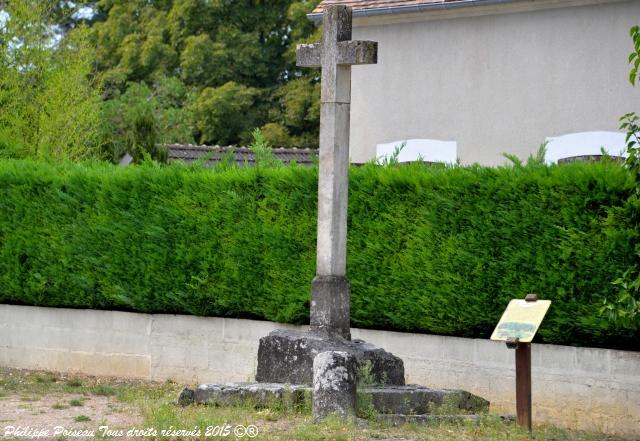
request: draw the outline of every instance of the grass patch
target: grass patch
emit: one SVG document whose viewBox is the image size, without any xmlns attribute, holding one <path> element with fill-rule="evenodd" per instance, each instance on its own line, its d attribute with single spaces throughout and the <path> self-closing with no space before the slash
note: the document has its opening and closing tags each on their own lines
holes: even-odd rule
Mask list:
<svg viewBox="0 0 640 441">
<path fill-rule="evenodd" d="M 116 395 L 116 389 L 113 387 L 106 385 L 101 384 L 95 386 L 91 389 L 91 393 L 95 395 L 102 396 L 112 396 Z"/>
<path fill-rule="evenodd" d="M 72 399 L 69 401 L 69 405 L 73 407 L 81 407 L 84 405 L 83 400 L 79 399 Z"/>
<path fill-rule="evenodd" d="M 121 404 L 115 404 L 111 403 L 107 405 L 107 407 L 111 413 L 122 413 L 126 411 L 127 410 L 126 407 Z"/>
<path fill-rule="evenodd" d="M 59 403 L 56 403 L 50 407 L 53 409 L 58 410 L 68 409 L 70 407 L 67 405 Z"/>
<path fill-rule="evenodd" d="M 85 415 L 81 415 L 74 417 L 74 421 L 77 422 L 87 422 L 91 421 L 91 418 Z"/>
<path fill-rule="evenodd" d="M 81 380 L 77 379 L 69 379 L 66 383 L 67 386 L 75 388 L 77 387 L 81 387 L 83 384 Z"/>
<path fill-rule="evenodd" d="M 57 382 L 57 378 L 55 375 L 47 373 L 40 373 L 34 375 L 34 379 L 36 383 L 44 384 L 53 383 Z"/>
</svg>

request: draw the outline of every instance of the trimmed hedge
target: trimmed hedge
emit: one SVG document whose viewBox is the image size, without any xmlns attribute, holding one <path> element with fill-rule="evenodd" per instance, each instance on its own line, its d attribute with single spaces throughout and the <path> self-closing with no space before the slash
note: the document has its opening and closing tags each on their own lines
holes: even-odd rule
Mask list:
<svg viewBox="0 0 640 441">
<path fill-rule="evenodd" d="M 207 170 L 183 166 L 136 166 L 124 168 L 107 165 L 55 165 L 18 161 L 0 161 L 0 302 L 60 307 L 108 309 L 252 318 L 293 323 L 308 323 L 310 284 L 315 272 L 317 169 L 300 168 Z M 348 276 L 352 285 L 352 326 L 485 338 L 489 336 L 509 300 L 533 292 L 554 303 L 538 334 L 538 341 L 560 344 L 640 349 L 638 333 L 620 329 L 598 313 L 605 296 L 613 297 L 612 281 L 633 263 L 632 231 L 611 221 L 610 212 L 623 205 L 631 190 L 628 172 L 616 165 L 579 163 L 561 166 L 428 168 L 417 165 L 393 168 L 367 166 L 350 170 Z"/>
</svg>

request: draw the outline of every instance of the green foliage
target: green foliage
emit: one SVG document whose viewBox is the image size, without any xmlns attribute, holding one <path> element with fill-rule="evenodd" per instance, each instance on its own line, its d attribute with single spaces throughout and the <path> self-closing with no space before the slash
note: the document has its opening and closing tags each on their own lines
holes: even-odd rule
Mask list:
<svg viewBox="0 0 640 441">
<path fill-rule="evenodd" d="M 371 393 L 364 390 L 362 390 L 375 384 L 374 377 L 372 370 L 372 364 L 370 360 L 365 360 L 364 362 L 359 364 L 356 372 L 357 388 L 357 400 L 356 404 L 357 414 L 358 417 L 373 421 L 377 417 L 378 413 L 373 405 L 373 398 Z"/>
<path fill-rule="evenodd" d="M 628 157 L 625 161 L 625 166 L 630 172 L 635 187 L 622 208 L 612 212 L 612 218 L 620 224 L 625 226 L 631 233 L 629 239 L 631 244 L 635 244 L 634 253 L 635 257 L 621 277 L 617 278 L 613 283 L 617 288 L 617 296 L 612 300 L 605 297 L 601 311 L 606 314 L 609 318 L 620 326 L 635 330 L 640 330 L 640 197 L 640 118 L 634 113 L 628 113 L 621 118 L 621 130 L 627 130 L 626 140 Z"/>
<path fill-rule="evenodd" d="M 250 131 L 258 125 L 260 111 L 257 107 L 257 101 L 259 97 L 259 90 L 233 82 L 229 82 L 218 88 L 205 88 L 192 105 L 192 109 L 200 143 L 207 143 L 234 144 L 250 138 Z"/>
<path fill-rule="evenodd" d="M 39 164 L 25 161 L 0 161 L 0 302 L 61 307 L 133 310 L 152 313 L 182 313 L 209 316 L 257 318 L 290 323 L 309 323 L 310 282 L 315 274 L 317 169 L 297 167 L 207 169 L 176 165 L 159 167 L 151 164 L 125 168 L 108 165 Z M 370 165 L 350 170 L 348 273 L 352 288 L 352 326 L 488 338 L 509 300 L 533 292 L 554 303 L 537 336 L 540 342 L 640 350 L 638 330 L 625 329 L 598 313 L 604 298 L 617 292 L 611 282 L 635 261 L 634 229 L 610 213 L 622 210 L 633 189 L 628 169 L 609 163 L 578 163 L 558 166 L 436 168 L 417 165 L 385 168 Z"/>
<path fill-rule="evenodd" d="M 318 0 L 275 0 L 267 2 L 248 1 L 167 0 L 151 2 L 146 0 L 101 0 L 96 3 L 96 14 L 91 27 L 93 41 L 97 48 L 97 77 L 104 90 L 104 98 L 111 100 L 127 94 L 129 88 L 147 86 L 152 89 L 159 78 L 168 78 L 181 83 L 187 92 L 172 109 L 190 108 L 194 113 L 180 114 L 180 124 L 188 126 L 192 137 L 210 144 L 226 144 L 250 140 L 250 131 L 267 123 L 282 124 L 285 119 L 287 145 L 317 145 L 318 117 L 307 109 L 317 105 L 319 94 L 314 88 L 314 74 L 298 70 L 291 56 L 297 42 L 315 33 L 315 29 L 304 14 L 317 5 Z M 165 133 L 171 126 L 156 124 L 154 131 L 159 139 L 173 137 Z M 287 86 L 296 81 L 309 82 L 312 91 Z M 111 151 L 122 143 L 122 127 L 118 127 Z M 295 120 L 286 115 L 292 112 L 304 112 L 303 117 Z M 228 93 L 240 93 L 238 102 Z M 150 128 L 150 118 L 146 116 L 145 128 Z"/>
<path fill-rule="evenodd" d="M 207 34 L 201 34 L 196 36 L 189 36 L 185 41 L 185 47 L 181 53 L 180 60 L 181 77 L 187 84 L 200 84 L 204 86 L 211 86 L 219 84 L 220 80 L 217 76 L 227 77 L 227 75 L 221 75 L 219 71 L 227 68 L 228 64 L 220 62 L 223 60 L 217 60 L 214 54 L 216 51 L 216 46 Z M 218 74 L 212 77 L 212 72 Z"/>
<path fill-rule="evenodd" d="M 82 399 L 72 399 L 69 401 L 69 405 L 72 407 L 82 407 L 84 404 Z"/>
<path fill-rule="evenodd" d="M 271 146 L 262 133 L 260 129 L 255 129 L 252 133 L 253 141 L 250 146 L 251 149 L 255 156 L 255 165 L 257 168 L 270 167 L 278 167 L 283 165 L 281 161 L 273 155 Z"/>
<path fill-rule="evenodd" d="M 275 0 L 271 2 L 186 0 L 80 0 L 73 2 L 60 1 L 14 0 L 0 4 L 11 18 L 0 32 L 0 157 L 67 159 L 76 160 L 97 157 L 118 161 L 125 152 L 131 153 L 138 162 L 145 154 L 162 161 L 166 152 L 156 144 L 202 142 L 210 144 L 228 144 L 249 142 L 253 128 L 264 127 L 265 138 L 279 146 L 317 147 L 319 120 L 318 71 L 295 67 L 295 43 L 320 36 L 306 16 L 319 0 Z M 75 13 L 86 4 L 94 11 L 90 18 L 79 18 Z"/>
<path fill-rule="evenodd" d="M 131 154 L 137 162 L 141 161 L 145 153 L 153 158 L 162 161 L 166 160 L 166 150 L 160 145 L 170 143 L 193 143 L 193 137 L 191 127 L 191 111 L 180 107 L 187 94 L 183 84 L 175 78 L 161 78 L 150 87 L 143 83 L 131 83 L 125 93 L 104 103 L 104 135 L 109 141 L 105 146 L 106 156 L 113 161 L 117 161 L 127 152 Z"/>
<path fill-rule="evenodd" d="M 81 26 L 67 33 L 61 41 L 56 40 L 53 20 L 61 10 L 48 2 L 29 0 L 13 0 L 5 5 L 9 19 L 0 31 L 0 157 L 28 157 L 46 159 L 68 159 L 75 160 L 98 156 L 100 152 L 101 142 L 100 119 L 100 97 L 90 78 L 93 61 L 93 50 L 88 41 L 88 30 Z"/>
<path fill-rule="evenodd" d="M 277 147 L 295 147 L 294 142 L 291 137 L 286 128 L 280 124 L 276 123 L 268 123 L 260 128 L 261 133 L 263 134 L 264 138 L 268 143 Z"/>
<path fill-rule="evenodd" d="M 632 39 L 634 47 L 630 55 L 628 60 L 632 67 L 629 74 L 629 79 L 633 86 L 640 75 L 640 26 L 633 26 L 630 30 L 630 35 Z"/>
<path fill-rule="evenodd" d="M 614 303 L 609 303 L 605 298 L 604 307 L 605 311 L 608 313 L 610 318 L 624 327 L 637 330 L 640 329 L 640 300 L 640 277 L 638 277 L 638 268 L 636 265 L 623 273 L 622 277 L 618 278 L 612 283 L 619 288 L 619 295 Z"/>
<path fill-rule="evenodd" d="M 319 99 L 320 95 L 320 86 L 318 82 L 307 77 L 302 77 L 290 81 L 275 92 L 276 107 L 271 109 L 272 118 L 278 123 L 270 123 L 271 130 L 264 131 L 273 135 L 270 141 L 274 142 L 279 141 L 278 146 L 300 147 L 304 148 L 317 147 L 320 107 Z M 278 128 L 278 133 L 273 129 Z"/>
<path fill-rule="evenodd" d="M 640 330 L 640 195 L 640 119 L 633 111 L 620 117 L 621 124 L 620 129 L 626 131 L 626 149 L 628 156 L 625 162 L 625 166 L 630 172 L 635 188 L 622 209 L 613 213 L 621 224 L 625 224 L 632 233 L 630 240 L 635 246 L 635 258 L 621 277 L 616 279 L 613 283 L 618 288 L 617 297 L 612 301 L 605 297 L 601 311 L 620 326 L 637 331 Z M 629 63 L 633 65 L 630 74 L 630 82 L 634 85 L 639 74 L 638 70 L 640 63 L 640 27 L 634 26 L 630 31 L 634 46 L 634 50 L 629 57 Z"/>
<path fill-rule="evenodd" d="M 394 146 L 394 151 L 388 156 L 381 157 L 376 159 L 371 162 L 376 163 L 384 167 L 395 167 L 399 166 L 399 156 L 402 151 L 406 146 L 406 141 L 404 141 L 399 145 Z"/>
<path fill-rule="evenodd" d="M 625 139 L 628 156 L 625 161 L 625 164 L 631 172 L 636 183 L 640 184 L 640 119 L 634 112 L 623 115 L 620 120 L 621 122 L 620 130 L 625 130 L 627 134 Z M 636 189 L 636 195 L 640 196 L 640 185 Z"/>
</svg>

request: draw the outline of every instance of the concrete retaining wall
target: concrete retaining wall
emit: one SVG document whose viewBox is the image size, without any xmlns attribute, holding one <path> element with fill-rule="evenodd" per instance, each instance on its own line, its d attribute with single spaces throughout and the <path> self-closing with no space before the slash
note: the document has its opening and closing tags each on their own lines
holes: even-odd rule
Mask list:
<svg viewBox="0 0 640 441">
<path fill-rule="evenodd" d="M 276 328 L 297 328 L 292 326 L 260 321 L 168 315 L 152 315 L 109 311 L 79 310 L 0 305 L 0 366 L 159 380 L 171 379 L 190 383 L 252 380 L 255 372 L 258 339 Z M 532 345 L 534 421 L 555 423 L 566 427 L 598 431 L 627 436 L 640 436 L 640 353 L 589 348 L 580 348 L 550 345 Z M 494 411 L 514 413 L 514 353 L 503 344 L 484 340 L 429 335 L 353 329 L 352 335 L 381 346 L 402 358 L 405 363 L 407 382 L 437 387 L 466 389 L 490 400 Z"/>
</svg>

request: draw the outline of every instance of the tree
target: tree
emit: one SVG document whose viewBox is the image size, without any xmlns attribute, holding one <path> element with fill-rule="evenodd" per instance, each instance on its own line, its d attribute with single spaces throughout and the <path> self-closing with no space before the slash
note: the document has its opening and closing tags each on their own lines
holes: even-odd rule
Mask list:
<svg viewBox="0 0 640 441">
<path fill-rule="evenodd" d="M 274 96 L 276 103 L 272 119 L 278 122 L 267 124 L 272 129 L 268 129 L 266 124 L 263 128 L 264 135 L 273 145 L 296 147 L 317 147 L 320 112 L 320 84 L 313 78 L 303 76 L 289 81 L 275 91 Z M 271 137 L 274 133 L 280 133 L 279 137 Z"/>
<path fill-rule="evenodd" d="M 97 47 L 97 74 L 105 100 L 118 99 L 134 84 L 151 87 L 163 77 L 181 81 L 188 92 L 175 108 L 193 109 L 192 132 L 196 138 L 205 142 L 217 144 L 247 140 L 251 129 L 270 123 L 272 128 L 276 126 L 289 145 L 317 145 L 318 119 L 313 106 L 319 99 L 317 72 L 303 72 L 295 67 L 295 44 L 317 32 L 306 16 L 319 1 L 274 0 L 269 2 L 257 0 L 237 0 L 232 2 L 220 0 L 101 0 L 96 3 L 96 18 L 92 26 L 92 36 Z M 221 103 L 217 96 L 225 95 L 225 85 L 232 83 L 243 87 L 239 103 Z M 210 109 L 216 115 L 206 115 L 203 109 Z M 221 106 L 218 110 L 211 107 L 214 102 Z M 238 114 L 234 108 L 244 108 L 243 113 Z M 290 81 L 297 81 L 295 86 L 287 86 Z M 241 122 L 229 119 L 240 116 Z M 256 126 L 247 127 L 248 122 Z"/>
<path fill-rule="evenodd" d="M 100 136 L 101 104 L 100 97 L 90 77 L 93 61 L 93 51 L 89 43 L 87 29 L 81 25 L 62 36 L 58 33 L 54 21 L 54 11 L 48 3 L 35 0 L 13 0 L 6 5 L 6 22 L 0 32 L 0 121 L 0 155 L 14 157 L 28 157 L 44 159 L 64 159 L 79 160 L 99 155 L 102 141 Z"/>
<path fill-rule="evenodd" d="M 302 43 L 311 43 L 321 40 L 322 30 L 314 26 L 307 18 L 307 14 L 313 10 L 318 3 L 317 1 L 292 2 L 287 13 L 291 31 L 290 37 L 292 41 L 283 55 L 286 63 L 286 74 L 287 80 L 276 89 L 272 95 L 272 105 L 270 109 L 269 125 L 263 127 L 263 132 L 266 139 L 273 144 L 280 146 L 310 147 L 314 148 L 318 146 L 320 102 L 320 73 L 318 69 L 301 69 L 296 66 L 296 45 Z"/>
<path fill-rule="evenodd" d="M 306 17 L 319 0 L 140 0 L 79 0 L 72 2 L 53 0 L 11 0 L 12 5 L 37 5 L 41 13 L 38 30 L 23 28 L 41 39 L 22 48 L 44 66 L 55 64 L 59 74 L 48 76 L 51 69 L 22 70 L 3 64 L 0 100 L 23 110 L 12 112 L 12 130 L 3 129 L 2 139 L 11 139 L 10 145 L 35 145 L 31 136 L 13 136 L 13 132 L 28 133 L 37 113 L 57 116 L 42 125 L 50 134 L 42 138 L 42 143 L 71 148 L 53 139 L 68 130 L 62 122 L 64 114 L 76 112 L 73 119 L 79 127 L 93 126 L 97 118 L 105 142 L 100 142 L 94 130 L 72 130 L 69 139 L 85 134 L 96 139 L 71 143 L 85 146 L 81 152 L 100 152 L 109 159 L 116 160 L 127 151 L 140 158 L 145 152 L 160 160 L 163 153 L 153 143 L 200 141 L 215 144 L 247 142 L 252 129 L 263 126 L 265 138 L 276 145 L 317 147 L 319 117 L 319 72 L 295 67 L 295 45 L 319 38 L 318 30 Z M 74 58 L 75 67 L 62 72 L 61 56 L 81 47 L 93 48 Z M 11 35 L 0 32 L 4 57 L 12 56 Z M 67 87 L 63 81 L 67 77 L 84 83 L 77 87 Z M 19 106 L 10 89 L 24 91 Z M 82 6 L 89 7 L 90 13 L 77 14 Z M 34 76 L 41 88 L 25 87 L 34 83 Z M 35 100 L 36 89 L 43 93 Z M 16 14 L 13 31 L 20 15 Z M 54 39 L 58 44 L 47 46 Z"/>
<path fill-rule="evenodd" d="M 256 127 L 261 115 L 257 103 L 261 91 L 233 82 L 229 82 L 218 88 L 206 88 L 199 94 L 192 107 L 196 129 L 198 133 L 197 137 L 201 143 L 235 144 L 241 141 L 247 142 L 250 138 L 251 130 Z"/>
<path fill-rule="evenodd" d="M 155 160 L 166 161 L 167 153 L 161 145 L 171 143 L 193 143 L 192 118 L 191 112 L 180 104 L 186 100 L 187 89 L 177 78 L 161 78 L 150 86 L 143 83 L 131 83 L 124 94 L 104 102 L 104 137 L 109 140 L 105 145 L 106 156 L 116 161 L 126 153 L 130 153 L 136 161 L 142 160 L 146 152 Z"/>
</svg>

